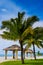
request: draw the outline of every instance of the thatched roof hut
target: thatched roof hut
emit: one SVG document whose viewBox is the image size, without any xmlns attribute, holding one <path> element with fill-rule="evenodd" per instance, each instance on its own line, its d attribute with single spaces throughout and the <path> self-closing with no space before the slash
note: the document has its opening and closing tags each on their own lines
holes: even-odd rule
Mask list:
<svg viewBox="0 0 43 65">
<path fill-rule="evenodd" d="M 20 46 L 16 45 L 11 45 L 13 46 L 10 46 L 2 50 L 12 51 L 15 50 L 13 51 L 17 50 L 20 51 L 21 50 Z"/>
<path fill-rule="evenodd" d="M 14 53 L 16 53 L 15 59 L 16 58 L 17 60 L 18 56 L 18 51 L 21 51 L 21 47 L 17 45 L 14 45 L 10 46 L 2 50 L 5 50 L 5 59 L 7 59 L 7 51 L 13 51 L 13 60 L 14 58 Z M 23 48 L 23 51 L 27 53 L 33 53 L 33 51 L 29 49 L 25 48 Z"/>
</svg>

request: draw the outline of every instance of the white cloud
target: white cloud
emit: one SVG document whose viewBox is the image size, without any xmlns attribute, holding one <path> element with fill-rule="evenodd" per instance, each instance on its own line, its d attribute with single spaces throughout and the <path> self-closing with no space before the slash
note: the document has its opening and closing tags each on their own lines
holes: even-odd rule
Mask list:
<svg viewBox="0 0 43 65">
<path fill-rule="evenodd" d="M 39 22 L 34 23 L 33 28 L 38 27 L 43 27 L 43 21 L 39 21 Z"/>
<path fill-rule="evenodd" d="M 0 34 L 3 34 L 3 31 L 6 31 L 6 29 L 2 29 L 4 30 L 0 30 Z"/>
<path fill-rule="evenodd" d="M 25 10 L 24 10 L 19 6 L 18 6 L 14 3 L 9 0 L 5 0 L 3 1 L 1 0 L 0 2 L 1 2 L 0 6 L 4 6 L 5 7 L 1 8 L 0 9 L 2 12 L 1 16 L 0 19 L 1 17 L 0 24 L 1 26 L 1 22 L 4 20 L 8 20 L 8 19 L 17 17 L 18 12 L 26 11 L 25 12 L 27 11 Z M 26 17 L 28 17 L 27 14 Z M 0 13 L 1 13 L 1 12 L 0 11 Z"/>
<path fill-rule="evenodd" d="M 8 9 L 3 9 L 5 8 L 1 9 L 1 11 L 6 12 L 7 10 Z"/>
<path fill-rule="evenodd" d="M 7 40 L 0 38 L 0 49 L 3 49 L 10 46 L 15 44 L 19 45 L 19 41 L 18 40 L 16 41 Z"/>
</svg>

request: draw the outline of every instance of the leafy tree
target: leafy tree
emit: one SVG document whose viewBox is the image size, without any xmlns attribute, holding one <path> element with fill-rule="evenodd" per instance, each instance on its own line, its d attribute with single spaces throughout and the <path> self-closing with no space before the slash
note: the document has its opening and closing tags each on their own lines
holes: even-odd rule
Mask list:
<svg viewBox="0 0 43 65">
<path fill-rule="evenodd" d="M 34 16 L 30 17 L 26 20 L 24 20 L 24 14 L 26 13 L 22 12 L 23 13 L 18 12 L 18 17 L 14 19 L 11 19 L 7 21 L 3 21 L 2 23 L 2 27 L 0 28 L 4 29 L 2 28 L 7 28 L 5 29 L 9 31 L 4 31 L 2 35 L 1 34 L 2 38 L 10 40 L 15 40 L 13 41 L 18 40 L 19 40 L 19 41 L 21 48 L 21 57 L 22 63 L 24 63 L 23 52 L 23 44 L 24 46 L 23 42 L 25 41 L 27 35 L 30 36 L 28 35 L 32 34 L 32 29 L 31 28 L 34 23 L 39 20 L 37 16 Z"/>
</svg>

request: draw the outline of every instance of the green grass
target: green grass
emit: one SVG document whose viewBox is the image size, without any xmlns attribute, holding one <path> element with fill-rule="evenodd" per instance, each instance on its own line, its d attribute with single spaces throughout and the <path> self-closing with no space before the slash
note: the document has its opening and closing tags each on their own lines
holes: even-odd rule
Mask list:
<svg viewBox="0 0 43 65">
<path fill-rule="evenodd" d="M 25 64 L 22 64 L 21 61 L 9 61 L 1 63 L 0 64 L 1 65 L 43 65 L 43 59 L 38 59 L 40 60 L 25 60 Z"/>
</svg>

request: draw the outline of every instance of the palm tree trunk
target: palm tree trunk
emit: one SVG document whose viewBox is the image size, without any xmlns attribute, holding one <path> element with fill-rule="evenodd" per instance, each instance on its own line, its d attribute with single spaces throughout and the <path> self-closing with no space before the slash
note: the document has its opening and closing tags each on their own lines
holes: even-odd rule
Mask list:
<svg viewBox="0 0 43 65">
<path fill-rule="evenodd" d="M 24 64 L 24 60 L 23 53 L 23 46 L 22 41 L 18 41 L 20 42 L 21 50 L 21 58 L 22 64 Z"/>
<path fill-rule="evenodd" d="M 34 59 L 36 60 L 35 48 L 34 42 L 33 44 L 33 49 Z"/>
</svg>

